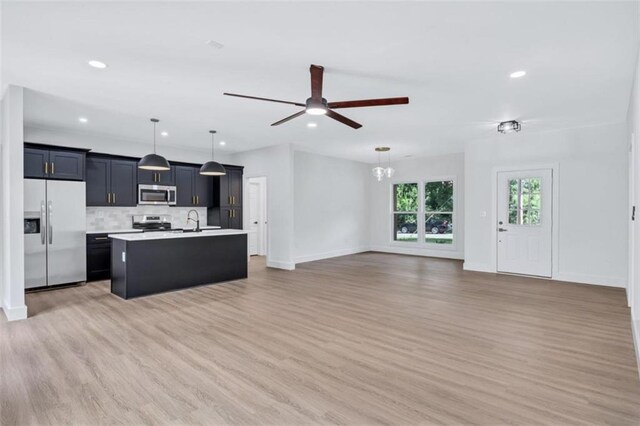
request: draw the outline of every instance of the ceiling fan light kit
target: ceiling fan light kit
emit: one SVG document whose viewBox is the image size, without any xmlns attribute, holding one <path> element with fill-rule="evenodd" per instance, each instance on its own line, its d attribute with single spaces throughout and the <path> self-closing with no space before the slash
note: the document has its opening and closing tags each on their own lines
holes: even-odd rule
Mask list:
<svg viewBox="0 0 640 426">
<path fill-rule="evenodd" d="M 258 100 L 288 104 L 306 108 L 304 110 L 271 124 L 271 126 L 277 126 L 303 115 L 306 113 L 310 115 L 325 115 L 331 118 L 355 129 L 362 127 L 362 125 L 334 111 L 335 109 L 344 108 L 364 107 L 409 104 L 409 97 L 403 97 L 333 102 L 329 102 L 322 96 L 324 67 L 312 64 L 310 67 L 311 81 L 311 96 L 303 103 L 251 96 L 229 93 L 223 95 Z"/>
<path fill-rule="evenodd" d="M 166 171 L 170 170 L 170 165 L 168 161 L 163 157 L 156 154 L 156 124 L 160 121 L 154 117 L 149 120 L 153 123 L 153 131 L 154 135 L 153 140 L 154 146 L 154 150 L 152 154 L 147 154 L 139 161 L 138 166 L 139 169 L 147 170 L 160 171 Z"/>
<path fill-rule="evenodd" d="M 519 132 L 521 129 L 521 123 L 515 120 L 509 120 L 511 121 L 500 122 L 497 129 L 499 133 L 505 134 L 513 132 Z"/>
</svg>

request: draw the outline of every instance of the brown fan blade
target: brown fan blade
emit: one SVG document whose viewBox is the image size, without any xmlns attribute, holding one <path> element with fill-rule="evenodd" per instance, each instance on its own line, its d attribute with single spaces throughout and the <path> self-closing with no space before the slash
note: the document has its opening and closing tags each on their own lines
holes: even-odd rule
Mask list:
<svg viewBox="0 0 640 426">
<path fill-rule="evenodd" d="M 223 95 L 237 97 L 250 99 L 266 101 L 279 103 L 288 104 L 304 107 L 307 106 L 304 104 L 295 102 L 279 100 L 266 98 L 257 97 L 244 95 L 228 93 L 223 93 Z"/>
<path fill-rule="evenodd" d="M 270 125 L 272 126 L 276 126 L 282 124 L 291 120 L 304 114 L 305 114 L 305 110 L 302 110 L 302 111 L 287 117 L 283 119 L 272 124 Z"/>
<path fill-rule="evenodd" d="M 328 107 L 335 109 L 342 108 L 365 107 L 392 105 L 409 104 L 409 97 L 398 97 L 396 98 L 386 98 L 376 99 L 360 100 L 346 101 L 332 102 L 328 103 Z"/>
<path fill-rule="evenodd" d="M 324 68 L 321 66 L 311 64 L 310 68 L 311 80 L 311 97 L 314 99 L 322 99 L 323 79 L 323 74 Z"/>
<path fill-rule="evenodd" d="M 328 109 L 326 113 L 327 116 L 334 119 L 355 129 L 362 127 L 362 125 L 348 118 L 329 109 Z"/>
</svg>

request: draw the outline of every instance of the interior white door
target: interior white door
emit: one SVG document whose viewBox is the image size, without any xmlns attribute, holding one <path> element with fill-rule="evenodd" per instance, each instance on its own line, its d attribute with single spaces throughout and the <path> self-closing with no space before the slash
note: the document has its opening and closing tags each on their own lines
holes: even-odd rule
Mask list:
<svg viewBox="0 0 640 426">
<path fill-rule="evenodd" d="M 253 183 L 249 183 L 249 255 L 259 255 L 259 250 L 260 226 L 261 226 L 260 215 L 260 187 L 258 183 Z"/>
<path fill-rule="evenodd" d="M 497 227 L 497 271 L 501 272 L 546 277 L 552 277 L 552 198 L 553 173 L 551 169 L 498 172 L 497 186 L 498 190 L 497 203 L 498 220 Z"/>
</svg>

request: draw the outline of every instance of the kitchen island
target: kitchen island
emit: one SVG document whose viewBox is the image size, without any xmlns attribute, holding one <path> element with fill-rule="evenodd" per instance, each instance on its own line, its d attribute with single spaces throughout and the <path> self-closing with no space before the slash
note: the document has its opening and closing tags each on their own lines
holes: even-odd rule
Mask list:
<svg viewBox="0 0 640 426">
<path fill-rule="evenodd" d="M 247 231 L 228 229 L 222 230 L 205 230 L 201 232 L 153 232 L 109 235 L 112 241 L 111 272 L 111 293 L 126 299 L 238 279 L 247 278 L 248 249 L 247 244 Z"/>
</svg>

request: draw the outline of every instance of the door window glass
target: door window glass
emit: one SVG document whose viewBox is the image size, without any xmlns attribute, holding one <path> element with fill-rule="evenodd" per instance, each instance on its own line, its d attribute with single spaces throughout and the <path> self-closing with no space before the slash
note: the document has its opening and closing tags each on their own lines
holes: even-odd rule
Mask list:
<svg viewBox="0 0 640 426">
<path fill-rule="evenodd" d="M 541 178 L 537 177 L 529 178 L 509 179 L 509 224 L 518 225 L 539 225 L 541 220 Z"/>
</svg>

